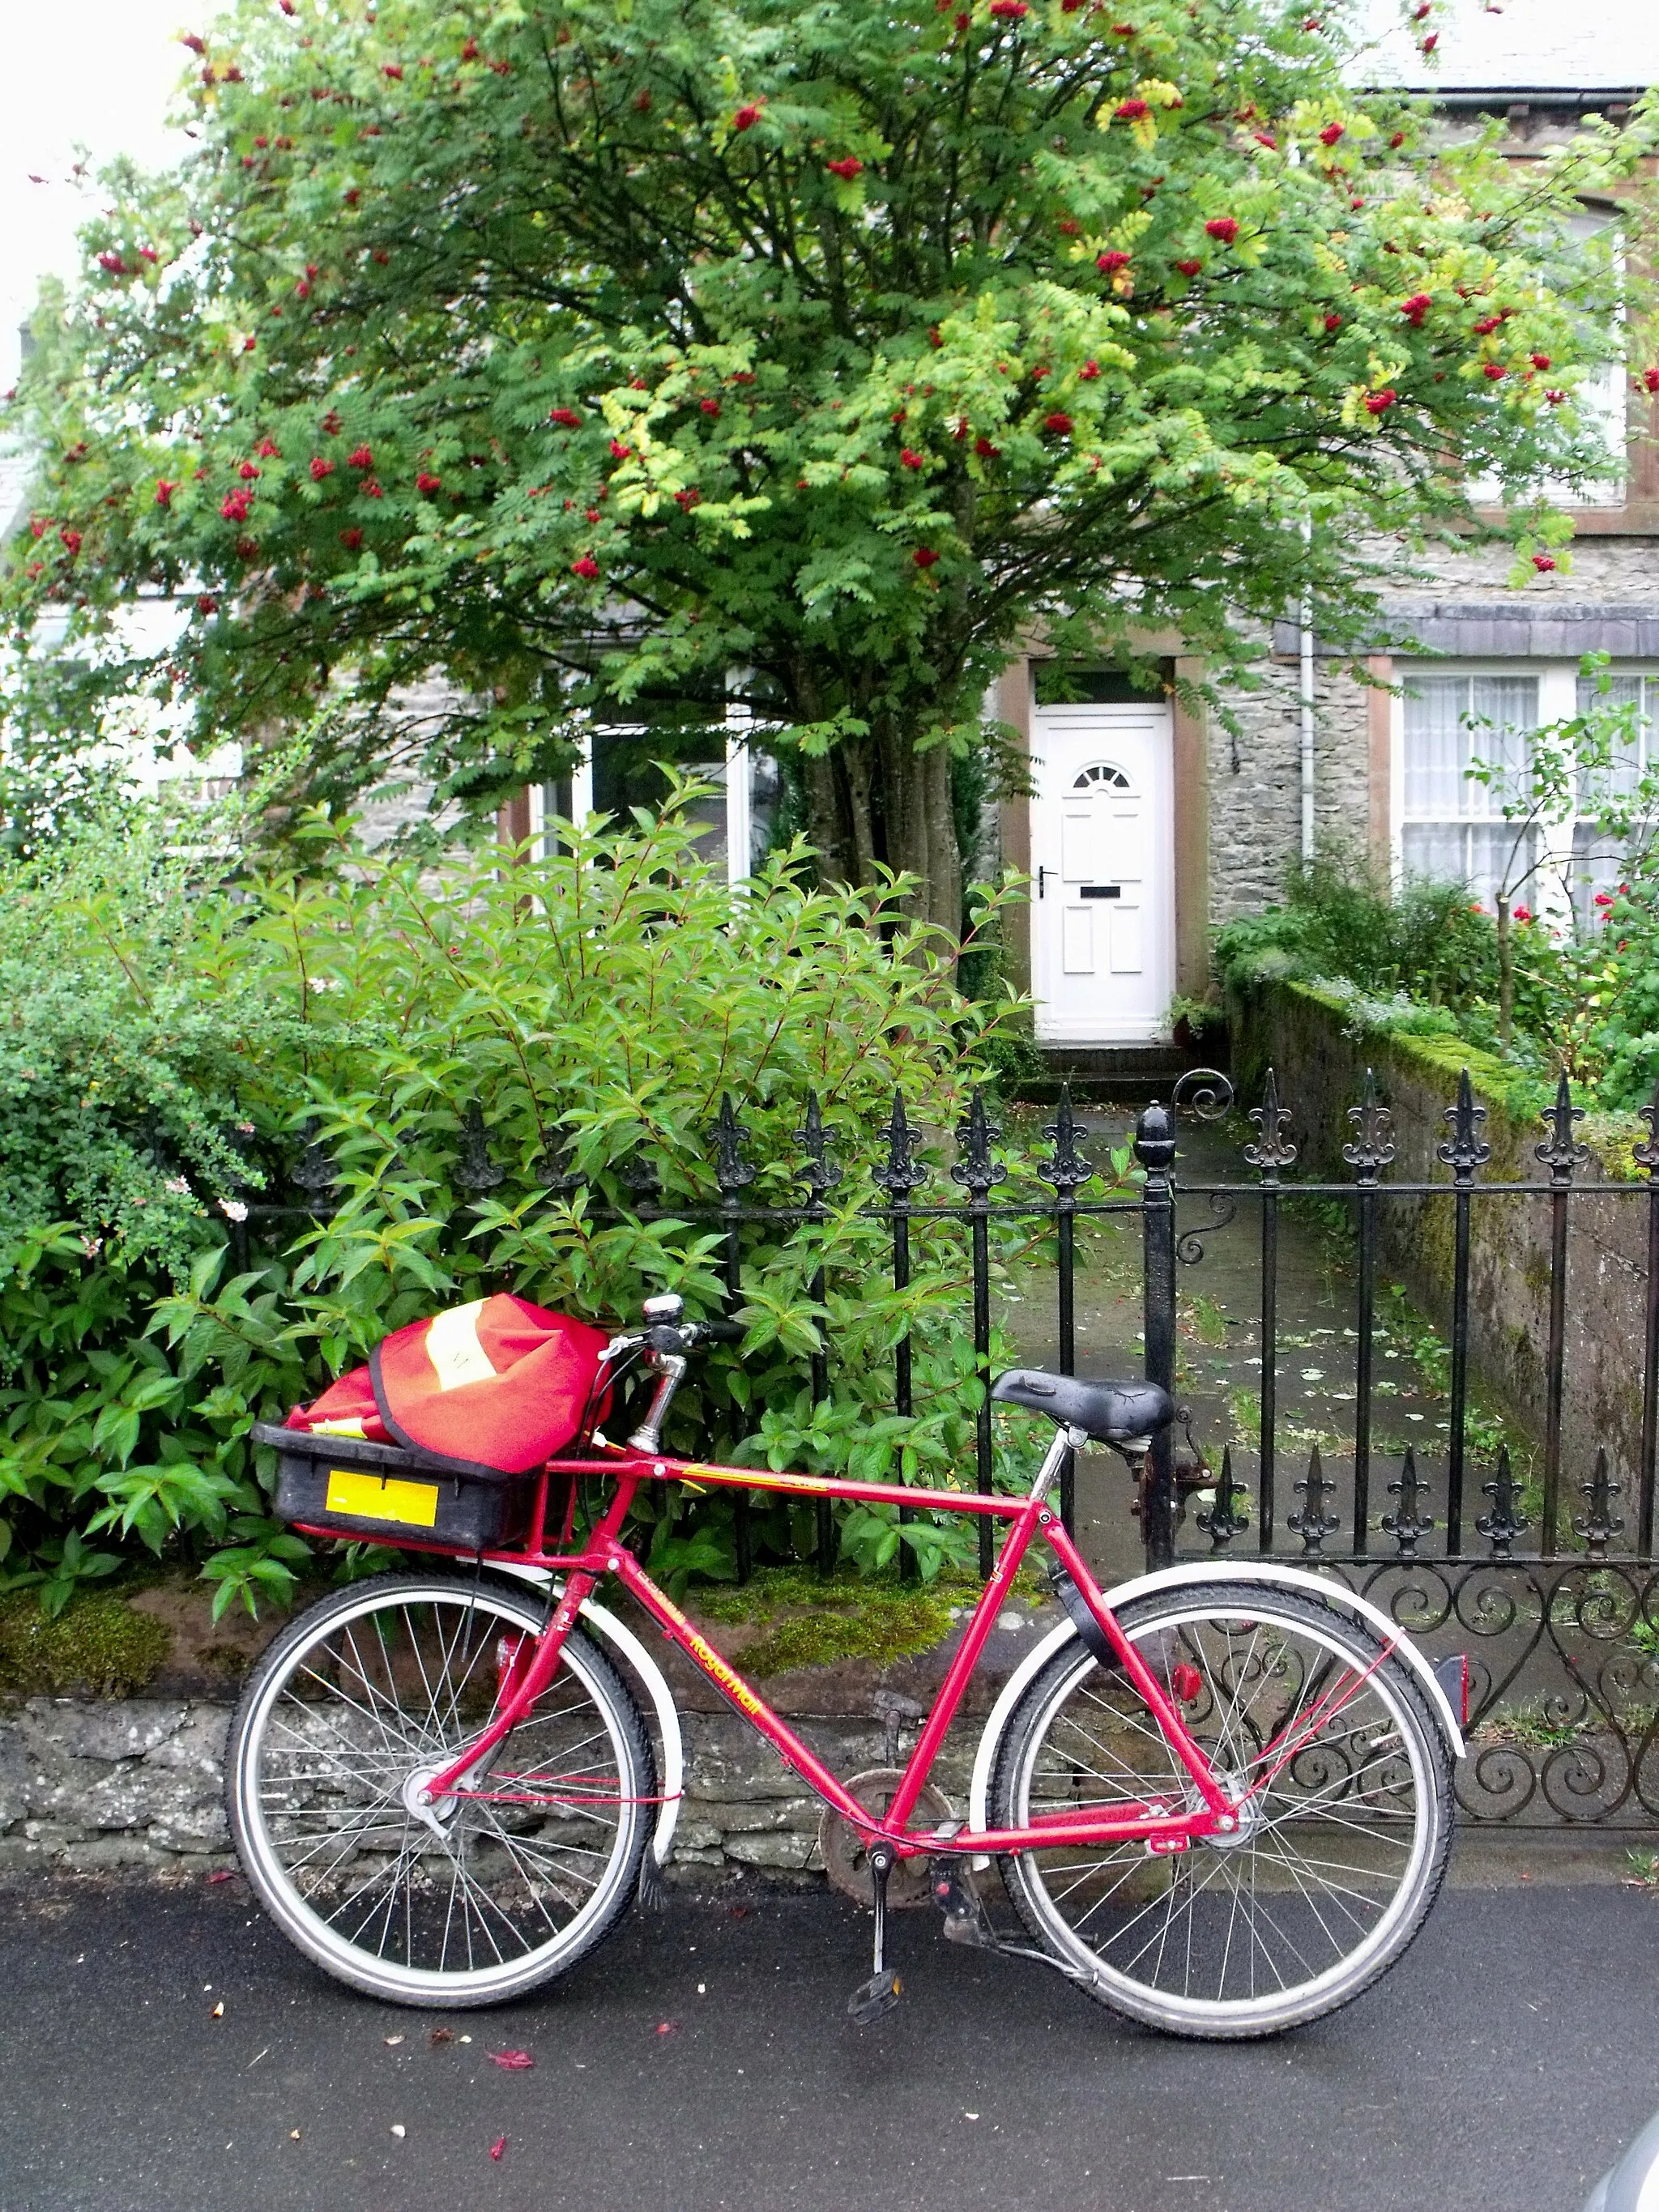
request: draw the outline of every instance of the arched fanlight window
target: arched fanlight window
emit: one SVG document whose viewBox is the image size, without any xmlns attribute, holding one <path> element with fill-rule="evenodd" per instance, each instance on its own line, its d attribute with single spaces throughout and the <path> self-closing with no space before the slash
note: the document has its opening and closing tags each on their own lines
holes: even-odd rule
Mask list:
<svg viewBox="0 0 1659 2212">
<path fill-rule="evenodd" d="M 1073 787 L 1074 791 L 1085 793 L 1107 790 L 1128 791 L 1133 789 L 1131 780 L 1121 769 L 1112 763 L 1102 762 L 1088 765 L 1076 776 Z"/>
</svg>

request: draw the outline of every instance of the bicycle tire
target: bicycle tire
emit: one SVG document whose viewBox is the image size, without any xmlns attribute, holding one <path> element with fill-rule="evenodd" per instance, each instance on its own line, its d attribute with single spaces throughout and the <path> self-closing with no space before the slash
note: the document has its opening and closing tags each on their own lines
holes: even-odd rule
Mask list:
<svg viewBox="0 0 1659 2212">
<path fill-rule="evenodd" d="M 1122 1608 L 1120 1622 L 1171 1694 L 1181 1667 L 1188 1725 L 1251 1808 L 1237 1835 L 1153 1857 L 1143 1843 L 1012 1854 L 999 1863 L 1010 1901 L 1031 1936 L 1099 2002 L 1163 2032 L 1204 2039 L 1242 2039 L 1276 2033 L 1329 2014 L 1369 1989 L 1403 1954 L 1426 1920 L 1443 1879 L 1455 1817 L 1448 1748 L 1416 1679 L 1367 1625 L 1331 1606 L 1270 1585 L 1231 1582 L 1153 1592 Z M 1024 1696 L 1004 1735 L 993 1784 L 994 1825 L 1020 1826 L 1046 1802 L 1092 1803 L 1156 1796 L 1196 1805 L 1197 1794 L 1126 1678 L 1074 1641 L 1058 1652 Z M 1279 1772 L 1270 1762 L 1317 1719 L 1327 1680 L 1334 1697 L 1352 1674 L 1360 1685 Z M 1304 1721 L 1286 1717 L 1285 1697 L 1303 1697 Z"/>
<path fill-rule="evenodd" d="M 428 1828 L 408 1808 L 409 1776 L 447 1764 L 478 1730 L 495 1697 L 504 1639 L 539 1635 L 546 1613 L 533 1595 L 495 1579 L 393 1572 L 365 1579 L 325 1596 L 277 1636 L 253 1671 L 231 1725 L 226 1763 L 229 1824 L 244 1869 L 265 1909 L 296 1948 L 337 1979 L 386 2002 L 444 2008 L 502 2002 L 567 1972 L 605 1940 L 634 1899 L 653 1823 L 656 1766 L 639 1708 L 612 1664 L 580 1627 L 569 1635 L 549 1689 L 492 1755 L 484 1779 L 523 1786 L 477 1791 Z"/>
</svg>

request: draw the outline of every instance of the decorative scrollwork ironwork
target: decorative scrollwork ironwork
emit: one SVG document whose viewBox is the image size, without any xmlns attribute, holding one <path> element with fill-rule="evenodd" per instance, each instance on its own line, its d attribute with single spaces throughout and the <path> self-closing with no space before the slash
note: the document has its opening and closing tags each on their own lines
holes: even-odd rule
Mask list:
<svg viewBox="0 0 1659 2212">
<path fill-rule="evenodd" d="M 1237 1217 L 1237 1201 L 1226 1193 L 1213 1190 L 1206 1194 L 1210 1218 L 1179 1233 L 1176 1246 L 1176 1257 L 1182 1263 L 1191 1266 L 1199 1263 L 1204 1257 L 1204 1246 L 1201 1238 L 1231 1224 Z"/>
<path fill-rule="evenodd" d="M 1400 1478 L 1388 1485 L 1389 1493 L 1401 1501 L 1395 1512 L 1382 1516 L 1382 1531 L 1395 1537 L 1398 1553 L 1402 1559 L 1415 1559 L 1418 1543 L 1435 1525 L 1432 1518 L 1422 1513 L 1425 1487 L 1419 1477 L 1413 1447 L 1406 1446 Z"/>
<path fill-rule="evenodd" d="M 1317 1442 L 1311 1449 L 1306 1478 L 1294 1485 L 1295 1491 L 1304 1498 L 1304 1506 L 1288 1515 L 1286 1527 L 1301 1539 L 1304 1556 L 1316 1556 L 1322 1552 L 1324 1540 L 1341 1526 L 1338 1516 L 1326 1510 L 1328 1501 L 1334 1495 L 1334 1486 L 1325 1475 Z"/>
<path fill-rule="evenodd" d="M 1054 1122 L 1044 1126 L 1042 1133 L 1050 1141 L 1054 1149 L 1048 1157 L 1034 1164 L 1038 1178 L 1053 1187 L 1062 1199 L 1069 1198 L 1097 1172 L 1092 1164 L 1078 1149 L 1079 1139 L 1088 1136 L 1088 1131 L 1074 1118 L 1068 1084 L 1062 1084 Z"/>
<path fill-rule="evenodd" d="M 1455 1182 L 1462 1186 L 1472 1182 L 1475 1170 L 1490 1160 L 1492 1147 L 1479 1133 L 1486 1119 L 1486 1108 L 1475 1103 L 1468 1068 L 1462 1070 L 1455 1103 L 1443 1111 L 1453 1134 L 1437 1146 L 1437 1158 L 1453 1168 Z"/>
<path fill-rule="evenodd" d="M 1298 1150 L 1285 1133 L 1292 1115 L 1279 1103 L 1274 1071 L 1271 1068 L 1267 1071 L 1261 1106 L 1251 1109 L 1248 1117 L 1258 1133 L 1255 1140 L 1244 1146 L 1243 1156 L 1248 1164 L 1257 1169 L 1265 1182 L 1277 1182 L 1281 1170 L 1296 1161 Z"/>
<path fill-rule="evenodd" d="M 1574 1138 L 1575 1125 L 1584 1119 L 1584 1109 L 1573 1107 L 1568 1079 L 1564 1072 L 1559 1078 L 1555 1099 L 1550 1111 L 1541 1117 L 1548 1133 L 1547 1141 L 1534 1147 L 1535 1158 L 1548 1168 L 1551 1185 L 1563 1188 L 1570 1185 L 1574 1170 L 1589 1160 L 1589 1147 Z"/>
<path fill-rule="evenodd" d="M 1212 1122 L 1222 1120 L 1231 1109 L 1237 1094 L 1231 1079 L 1220 1070 L 1198 1066 L 1183 1071 L 1172 1085 L 1170 1104 L 1175 1113 L 1189 1112 L 1198 1120 Z"/>
<path fill-rule="evenodd" d="M 1530 1525 L 1516 1510 L 1518 1491 L 1511 1470 L 1507 1443 L 1500 1445 L 1493 1478 L 1481 1485 L 1482 1493 L 1493 1500 L 1492 1508 L 1476 1520 L 1477 1531 L 1490 1541 L 1493 1559 L 1509 1559 L 1514 1539 Z"/>
<path fill-rule="evenodd" d="M 1395 1147 L 1392 1139 L 1392 1116 L 1389 1109 L 1379 1103 L 1373 1070 L 1366 1067 L 1361 1103 L 1346 1109 L 1346 1118 L 1355 1127 L 1355 1138 L 1342 1147 L 1342 1158 L 1356 1169 L 1356 1182 L 1363 1188 L 1376 1185 L 1381 1169 L 1395 1158 Z"/>
<path fill-rule="evenodd" d="M 951 1178 L 968 1190 L 971 1204 L 984 1205 L 990 1189 L 1006 1180 L 1006 1170 L 994 1158 L 992 1147 L 1002 1136 L 1000 1126 L 988 1120 L 982 1091 L 976 1088 L 972 1094 L 969 1111 L 957 1129 L 958 1158 L 951 1169 Z"/>
<path fill-rule="evenodd" d="M 1632 1146 L 1632 1156 L 1637 1164 L 1648 1172 L 1650 1176 L 1659 1174 L 1659 1081 L 1656 1081 L 1653 1099 L 1647 1104 L 1637 1109 L 1639 1118 L 1646 1123 L 1648 1133 L 1645 1138 L 1636 1140 Z"/>
</svg>

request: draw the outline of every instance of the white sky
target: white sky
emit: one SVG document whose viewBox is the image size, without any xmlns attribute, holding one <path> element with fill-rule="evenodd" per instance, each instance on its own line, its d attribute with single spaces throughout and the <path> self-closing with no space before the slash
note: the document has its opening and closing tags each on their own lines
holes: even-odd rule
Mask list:
<svg viewBox="0 0 1659 2212">
<path fill-rule="evenodd" d="M 0 134 L 0 390 L 13 383 L 18 362 L 18 325 L 30 311 L 43 273 L 72 274 L 76 265 L 74 231 L 96 202 L 82 197 L 70 178 L 77 141 L 90 149 L 93 168 L 124 151 L 155 165 L 167 157 L 170 144 L 162 124 L 173 91 L 191 57 L 177 42 L 179 31 L 197 28 L 191 0 L 0 0 L 0 27 L 8 87 Z M 201 4 L 195 11 L 208 17 L 216 10 Z"/>
<path fill-rule="evenodd" d="M 0 136 L 0 390 L 12 383 L 17 366 L 17 326 L 31 307 L 42 274 L 74 272 L 74 232 L 88 205 L 69 175 L 77 141 L 89 149 L 93 168 L 121 151 L 155 164 L 182 145 L 163 129 L 171 94 L 190 58 L 176 41 L 181 29 L 202 30 L 216 10 L 208 0 L 0 0 L 0 39 L 9 86 Z M 1592 85 L 1651 82 L 1659 77 L 1659 3 L 1655 0 L 1502 0 L 1501 11 L 1475 0 L 1460 0 L 1443 16 L 1441 85 L 1557 82 Z M 1365 15 L 1386 23 L 1395 15 L 1395 0 L 1359 0 Z M 1396 64 L 1407 79 L 1424 76 L 1407 46 Z"/>
</svg>

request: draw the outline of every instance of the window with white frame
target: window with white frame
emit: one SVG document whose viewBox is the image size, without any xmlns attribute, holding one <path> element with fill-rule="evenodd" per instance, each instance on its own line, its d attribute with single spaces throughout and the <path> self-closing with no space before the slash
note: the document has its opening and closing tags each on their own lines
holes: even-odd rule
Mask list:
<svg viewBox="0 0 1659 2212">
<path fill-rule="evenodd" d="M 1529 734 L 1540 726 L 1540 683 L 1536 675 L 1473 673 L 1407 675 L 1405 684 L 1400 853 L 1402 874 L 1409 878 L 1467 884 L 1474 898 L 1489 906 L 1506 876 L 1512 884 L 1532 855 L 1511 859 L 1520 826 L 1504 818 L 1504 805 L 1516 795 Z M 1488 785 L 1470 774 L 1476 761 L 1497 766 L 1505 773 Z"/>
<path fill-rule="evenodd" d="M 1633 672 L 1610 677 L 1605 691 L 1594 678 L 1577 679 L 1576 711 L 1584 714 L 1598 706 L 1635 706 L 1637 713 L 1632 739 L 1618 746 L 1609 771 L 1593 780 L 1580 778 L 1580 814 L 1573 827 L 1571 885 L 1573 905 L 1582 921 L 1589 919 L 1597 893 L 1610 890 L 1624 876 L 1634 846 L 1647 842 L 1645 834 L 1622 839 L 1596 812 L 1601 794 L 1628 803 L 1651 768 L 1659 766 L 1659 740 L 1654 733 L 1654 716 L 1659 710 L 1659 676 Z"/>
<path fill-rule="evenodd" d="M 1402 878 L 1465 884 L 1473 899 L 1489 908 L 1506 877 L 1516 903 L 1553 913 L 1565 925 L 1569 906 L 1582 925 L 1594 919 L 1595 896 L 1625 877 L 1634 844 L 1647 842 L 1647 830 L 1621 840 L 1604 818 L 1607 796 L 1627 800 L 1659 759 L 1659 672 L 1626 665 L 1611 677 L 1605 694 L 1573 664 L 1533 661 L 1508 666 L 1402 669 L 1395 795 L 1398 863 Z M 1621 747 L 1609 773 L 1578 778 L 1577 814 L 1528 830 L 1503 817 L 1505 804 L 1525 803 L 1522 778 L 1532 732 L 1601 704 L 1638 707 L 1634 742 Z M 1469 773 L 1477 760 L 1500 771 L 1489 783 Z"/>
</svg>

